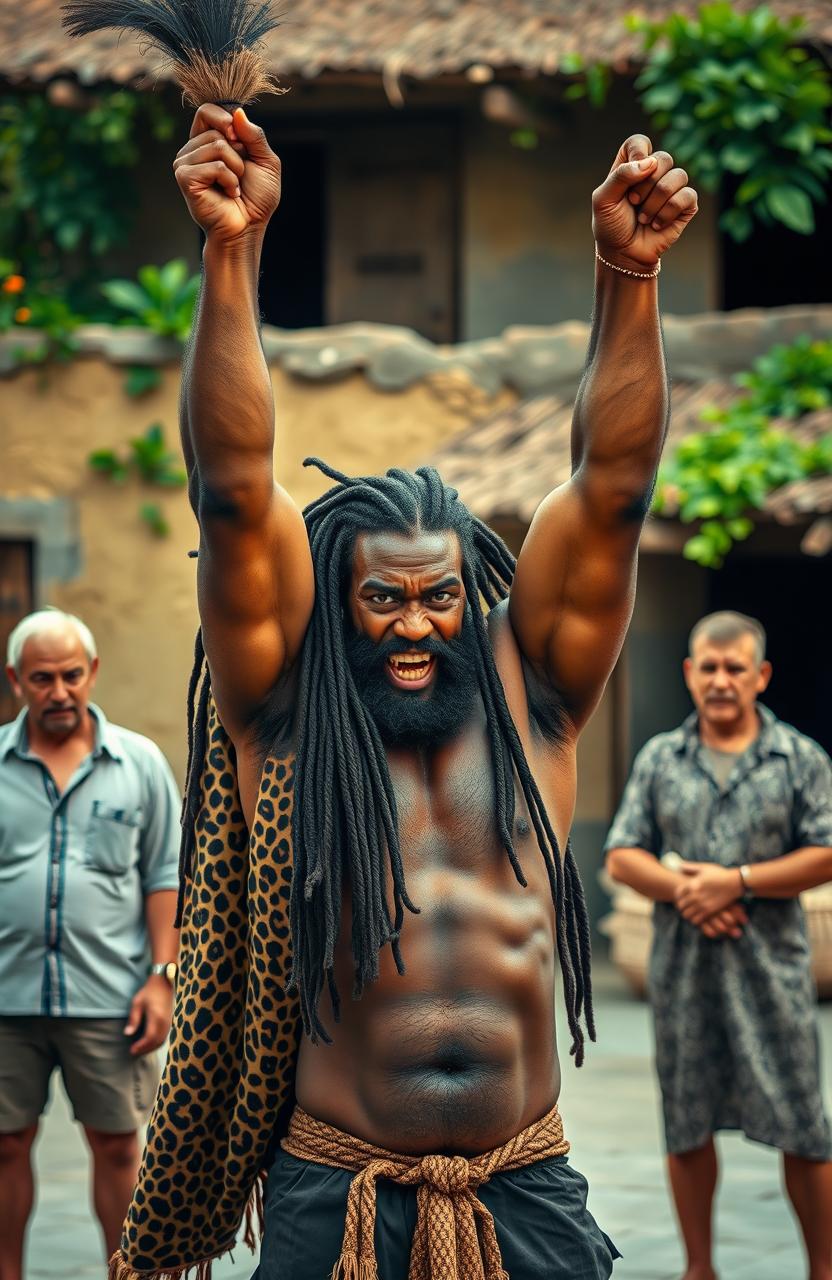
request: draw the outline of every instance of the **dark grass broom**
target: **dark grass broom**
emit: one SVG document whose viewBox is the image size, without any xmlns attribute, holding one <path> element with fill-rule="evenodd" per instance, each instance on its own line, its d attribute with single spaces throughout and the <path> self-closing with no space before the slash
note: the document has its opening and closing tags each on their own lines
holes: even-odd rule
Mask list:
<svg viewBox="0 0 832 1280">
<path fill-rule="evenodd" d="M 195 108 L 205 101 L 232 108 L 253 102 L 259 94 L 283 92 L 267 70 L 262 50 L 262 39 L 280 23 L 269 0 L 90 0 L 70 0 L 62 6 L 63 26 L 72 37 L 81 37 L 104 29 L 129 30 L 138 34 L 142 47 L 160 50 L 168 60 L 186 102 Z"/>
</svg>

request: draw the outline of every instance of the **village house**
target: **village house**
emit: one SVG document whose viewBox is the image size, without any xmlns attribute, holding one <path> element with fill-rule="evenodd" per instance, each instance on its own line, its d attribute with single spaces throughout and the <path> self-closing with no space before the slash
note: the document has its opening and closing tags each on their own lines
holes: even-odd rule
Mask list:
<svg viewBox="0 0 832 1280">
<path fill-rule="evenodd" d="M 296 0 L 269 44 L 269 64 L 288 92 L 264 100 L 255 113 L 284 162 L 284 198 L 267 237 L 262 280 L 264 343 L 274 382 L 279 431 L 277 474 L 301 503 L 320 493 L 320 477 L 300 465 L 310 452 L 354 473 L 431 461 L 516 551 L 539 498 L 568 474 L 571 403 L 585 358 L 594 266 L 588 202 L 625 135 L 647 127 L 633 88 L 636 42 L 622 21 L 631 6 L 600 0 L 576 8 L 562 0 L 337 0 Z M 46 371 L 25 367 L 19 334 L 0 337 L 3 467 L 0 483 L 0 640 L 28 609 L 50 602 L 81 614 L 96 633 L 102 654 L 99 696 L 109 715 L 157 739 L 181 774 L 184 751 L 184 692 L 196 622 L 192 549 L 197 531 L 182 490 L 156 494 L 170 531 L 155 539 L 137 514 L 143 495 L 135 481 L 120 487 L 91 472 L 87 459 L 94 448 L 122 449 L 154 421 L 175 441 L 180 354 L 177 345 L 140 330 L 89 326 L 79 330 L 77 359 Z M 709 608 L 736 607 L 761 616 L 769 630 L 776 675 L 768 701 L 776 711 L 832 748 L 832 696 L 827 649 L 815 615 L 828 591 L 829 561 L 809 553 L 827 549 L 832 480 L 806 481 L 772 498 L 753 535 L 717 573 L 681 558 L 686 530 L 673 519 L 651 520 L 645 534 L 636 611 L 622 659 L 582 744 L 574 842 L 597 917 L 605 903 L 595 883 L 602 839 L 634 752 L 648 736 L 679 721 L 688 706 L 679 668 L 690 623 Z M 661 294 L 674 401 L 672 440 L 700 427 L 699 410 L 736 394 L 731 378 L 776 342 L 832 329 L 828 283 L 818 268 L 818 247 L 831 239 L 830 205 L 820 209 L 815 241 L 784 230 L 760 232 L 738 247 L 718 230 L 719 199 L 705 195 L 699 215 L 662 272 Z M 125 37 L 67 41 L 51 0 L 0 1 L 0 73 L 7 87 L 85 105 L 102 85 L 157 82 L 186 136 L 188 119 L 162 69 Z M 132 238 L 111 255 L 112 275 L 182 256 L 197 270 L 200 245 L 169 172 L 175 144 L 149 143 L 142 157 L 141 200 Z M 604 111 L 564 97 L 563 59 L 574 54 L 611 63 L 616 72 Z M 777 0 L 776 11 L 806 16 L 810 38 L 832 43 L 829 5 Z M 158 366 L 162 384 L 138 400 L 123 394 L 125 365 Z M 830 429 L 829 415 L 815 415 L 800 428 L 809 434 Z M 0 720 L 15 710 L 7 688 L 0 691 Z M 638 9 L 658 19 L 667 7 L 651 1 Z"/>
</svg>

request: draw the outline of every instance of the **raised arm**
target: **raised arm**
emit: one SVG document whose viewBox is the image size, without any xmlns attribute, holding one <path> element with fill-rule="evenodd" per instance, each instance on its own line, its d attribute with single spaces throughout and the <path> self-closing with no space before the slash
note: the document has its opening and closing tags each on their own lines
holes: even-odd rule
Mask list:
<svg viewBox="0 0 832 1280">
<path fill-rule="evenodd" d="M 299 654 L 312 607 L 314 583 L 309 545 L 301 512 L 273 477 L 274 417 L 271 383 L 260 339 L 257 287 L 262 239 L 280 196 L 280 165 L 262 133 L 239 108 L 233 115 L 216 105 L 203 106 L 196 112 L 189 140 L 174 160 L 175 176 L 193 218 L 205 232 L 202 285 L 193 333 L 184 362 L 180 419 L 190 496 L 200 529 L 198 573 L 199 608 L 214 692 L 223 723 L 237 744 L 245 736 L 277 681 Z"/>
<path fill-rule="evenodd" d="M 635 134 L 622 145 L 605 182 L 593 194 L 593 230 L 600 259 L 596 263 L 596 299 L 587 365 L 575 404 L 572 437 L 573 476 L 545 499 L 537 511 L 520 554 L 510 602 L 510 616 L 520 648 L 539 678 L 563 703 L 578 730 L 595 707 L 620 650 L 632 610 L 638 538 L 649 504 L 668 420 L 669 397 L 660 326 L 655 271 L 665 250 L 677 240 L 697 209 L 696 194 L 666 152 L 653 153 L 649 139 Z"/>
</svg>

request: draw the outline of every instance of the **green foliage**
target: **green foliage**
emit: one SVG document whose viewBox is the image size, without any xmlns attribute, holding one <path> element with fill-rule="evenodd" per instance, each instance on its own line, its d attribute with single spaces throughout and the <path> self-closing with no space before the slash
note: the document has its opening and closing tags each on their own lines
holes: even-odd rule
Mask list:
<svg viewBox="0 0 832 1280">
<path fill-rule="evenodd" d="M 180 487 L 186 483 L 186 474 L 177 464 L 177 456 L 167 449 L 162 425 L 154 422 L 143 435 L 130 441 L 130 462 L 145 483 L 167 487 Z"/>
<path fill-rule="evenodd" d="M 647 64 L 635 83 L 644 107 L 662 133 L 662 144 L 704 189 L 715 190 L 728 180 L 736 187 L 733 206 L 723 216 L 721 225 L 738 242 L 750 236 L 755 219 L 768 226 L 776 221 L 801 234 L 811 234 L 815 226 L 813 202 L 825 203 L 832 164 L 832 132 L 826 124 L 832 100 L 832 86 L 826 67 L 797 44 L 803 23 L 798 17 L 785 22 L 764 7 L 738 14 L 726 0 L 701 6 L 695 19 L 673 14 L 658 24 L 639 17 L 630 19 L 630 27 L 643 35 Z"/>
<path fill-rule="evenodd" d="M 13 245 L 24 275 L 38 285 L 59 285 L 61 295 L 73 311 L 95 304 L 95 294 L 88 291 L 95 280 L 95 260 L 125 237 L 138 196 L 133 174 L 139 159 L 139 137 L 150 132 L 159 139 L 171 136 L 173 123 L 156 95 L 121 91 L 100 94 L 82 110 L 56 105 L 41 95 L 7 94 L 0 98 L 0 245 Z"/>
<path fill-rule="evenodd" d="M 763 507 L 770 493 L 788 483 L 815 474 L 832 473 L 832 433 L 805 445 L 770 420 L 775 417 L 794 417 L 832 403 L 832 343 L 803 336 L 789 346 L 777 345 L 756 361 L 752 371 L 736 378 L 748 392 L 723 409 L 703 410 L 703 420 L 712 424 L 712 429 L 687 435 L 661 470 L 653 509 L 659 514 L 677 514 L 683 522 L 701 521 L 697 533 L 686 542 L 683 555 L 707 567 L 719 568 L 734 543 L 748 538 L 754 527 L 746 512 Z"/>
<path fill-rule="evenodd" d="M 128 368 L 124 384 L 125 393 L 132 398 L 137 398 L 155 389 L 161 384 L 162 378 L 161 371 L 155 366 L 135 365 Z"/>
<path fill-rule="evenodd" d="M 156 537 L 167 537 L 170 531 L 170 526 L 158 503 L 147 502 L 141 505 L 139 511 L 140 517 Z"/>
<path fill-rule="evenodd" d="M 832 406 L 832 340 L 821 340 L 804 335 L 795 340 L 791 345 L 776 345 L 756 361 L 751 372 L 738 375 L 736 382 L 748 392 L 746 398 L 752 407 L 774 417 L 796 418 L 804 414 Z"/>
<path fill-rule="evenodd" d="M 509 136 L 509 140 L 511 145 L 518 149 L 529 151 L 537 149 L 539 145 L 539 135 L 536 129 L 532 127 L 523 127 L 512 130 Z"/>
<path fill-rule="evenodd" d="M 188 277 L 186 262 L 182 259 L 173 259 L 160 268 L 154 265 L 146 265 L 138 270 L 137 281 L 115 279 L 101 285 L 101 291 L 111 304 L 126 315 L 125 323 L 139 324 L 162 336 L 174 337 L 182 341 L 186 340 L 190 331 L 199 284 L 199 274 Z"/>
<path fill-rule="evenodd" d="M 571 85 L 565 90 L 564 97 L 568 100 L 587 98 L 593 107 L 600 108 L 604 106 L 611 86 L 613 73 L 610 66 L 600 62 L 586 63 L 580 54 L 572 53 L 565 56 L 560 65 L 561 73 L 577 77 Z"/>
<path fill-rule="evenodd" d="M 162 425 L 154 422 L 143 435 L 130 440 L 128 453 L 125 457 L 110 448 L 93 451 L 88 457 L 89 467 L 117 484 L 123 484 L 132 476 L 136 476 L 144 485 L 168 488 L 183 487 L 187 480 L 185 472 L 178 464 L 177 456 L 167 449 Z M 158 503 L 148 501 L 141 504 L 139 510 L 140 517 L 156 536 L 166 536 L 170 528 Z"/>
<path fill-rule="evenodd" d="M 22 332 L 27 329 L 39 331 L 40 339 L 36 345 L 27 344 L 18 348 L 17 355 L 22 364 L 41 364 L 52 358 L 70 359 L 76 349 L 72 334 L 82 318 L 75 314 L 64 300 L 47 289 L 33 284 L 19 271 L 19 264 L 12 260 L 1 258 L 0 263 L 0 333 Z"/>
</svg>

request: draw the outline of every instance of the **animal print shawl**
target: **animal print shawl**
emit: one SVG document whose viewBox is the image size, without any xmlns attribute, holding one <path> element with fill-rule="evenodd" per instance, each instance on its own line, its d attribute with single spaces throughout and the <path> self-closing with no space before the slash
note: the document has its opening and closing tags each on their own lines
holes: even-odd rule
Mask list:
<svg viewBox="0 0 832 1280">
<path fill-rule="evenodd" d="M 213 1260 L 233 1248 L 243 1219 L 246 1243 L 253 1249 L 263 1226 L 262 1183 L 272 1141 L 284 1132 L 294 1104 L 294 1078 L 301 1026 L 297 999 L 284 990 L 290 967 L 289 903 L 292 872 L 291 824 L 294 759 L 266 761 L 250 838 L 241 811 L 233 749 L 211 701 L 192 872 L 186 887 L 182 920 L 179 971 L 169 1052 L 151 1119 L 137 1187 L 124 1225 L 121 1248 L 110 1261 L 109 1280 L 181 1280 L 193 1270 L 197 1280 L 210 1280 Z"/>
</svg>

